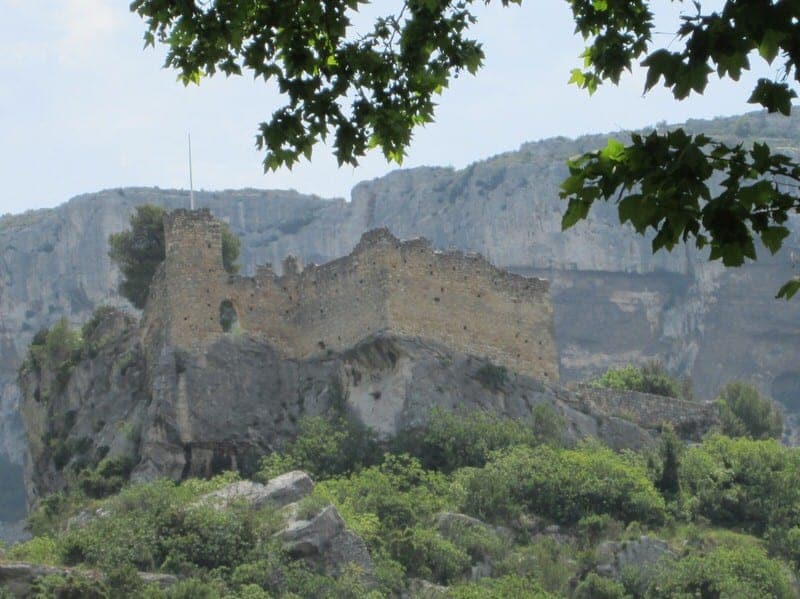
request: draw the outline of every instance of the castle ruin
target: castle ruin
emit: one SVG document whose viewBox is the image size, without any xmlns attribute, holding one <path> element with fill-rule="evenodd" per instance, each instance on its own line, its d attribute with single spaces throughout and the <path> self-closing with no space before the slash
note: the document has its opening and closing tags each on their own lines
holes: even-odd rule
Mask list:
<svg viewBox="0 0 800 599">
<path fill-rule="evenodd" d="M 456 350 L 481 357 L 519 373 L 550 382 L 558 381 L 558 365 L 548 281 L 511 274 L 493 266 L 481 255 L 434 251 L 429 242 L 422 239 L 400 241 L 384 228 L 365 233 L 351 254 L 324 264 L 301 268 L 295 257 L 286 257 L 280 277 L 267 265 L 258 268 L 254 278 L 228 274 L 223 267 L 220 223 L 205 209 L 196 211 L 176 210 L 165 215 L 166 258 L 153 280 L 145 314 L 147 330 L 162 333 L 173 346 L 200 351 L 226 334 L 241 333 L 266 340 L 290 358 L 303 358 L 346 349 L 370 336 L 384 332 L 437 342 Z"/>
</svg>

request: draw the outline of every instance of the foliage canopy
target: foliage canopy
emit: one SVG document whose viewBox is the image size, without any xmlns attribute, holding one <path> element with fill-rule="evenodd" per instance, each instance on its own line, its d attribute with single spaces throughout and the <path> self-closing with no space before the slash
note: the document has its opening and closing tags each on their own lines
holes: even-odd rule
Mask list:
<svg viewBox="0 0 800 599">
<path fill-rule="evenodd" d="M 748 436 L 754 439 L 780 438 L 783 432 L 783 418 L 780 408 L 767 397 L 761 395 L 756 388 L 749 384 L 737 381 L 729 383 L 723 388 L 717 400 L 719 408 L 723 431 L 727 435 L 732 437 L 743 436 Z"/>
<path fill-rule="evenodd" d="M 548 598 L 773 597 L 794 597 L 791 568 L 800 565 L 800 450 L 769 441 L 709 436 L 699 445 L 683 449 L 677 459 L 680 485 L 659 495 L 658 473 L 649 469 L 645 454 L 615 453 L 595 442 L 568 448 L 537 443 L 511 419 L 433 415 L 428 432 L 419 436 L 438 457 L 429 465 L 394 448 L 383 454 L 349 451 L 339 462 L 329 460 L 341 448 L 364 447 L 363 432 L 337 419 L 326 426 L 317 418 L 309 420 L 296 441 L 284 450 L 284 458 L 320 467 L 315 491 L 295 506 L 304 519 L 333 503 L 350 530 L 364 538 L 374 563 L 378 588 L 366 589 L 349 570 L 335 578 L 318 573 L 282 550 L 274 535 L 285 523 L 283 514 L 270 504 L 253 509 L 237 501 L 221 509 L 197 500 L 239 478 L 227 472 L 210 480 L 156 481 L 128 485 L 114 496 L 88 503 L 56 494 L 44 500 L 32 517 L 38 537 L 0 552 L 0 559 L 87 567 L 107 574 L 103 582 L 82 577 L 81 571 L 39 580 L 41 596 L 264 599 L 268 597 L 374 599 L 402 594 L 416 578 L 450 586 L 437 596 L 456 598 Z M 616 581 L 593 574 L 604 540 L 623 543 L 641 538 L 643 533 L 665 539 L 672 553 L 647 580 L 623 576 Z M 483 453 L 461 455 L 459 438 L 469 431 L 494 436 Z M 164 590 L 139 580 L 136 570 L 176 573 L 182 581 Z M 491 563 L 491 573 L 477 581 L 470 578 L 473 564 Z M 80 526 L 68 525 L 71 515 L 96 513 Z M 560 524 L 556 538 L 547 537 L 554 522 Z"/>
<path fill-rule="evenodd" d="M 302 155 L 310 159 L 314 146 L 331 135 L 338 163 L 355 165 L 370 148 L 380 148 L 388 159 L 401 162 L 415 127 L 433 121 L 434 100 L 460 72 L 476 73 L 485 59 L 481 44 L 470 36 L 477 0 L 408 0 L 394 4 L 364 32 L 354 26 L 354 16 L 368 0 L 294 0 L 185 2 L 181 0 L 134 0 L 130 8 L 144 19 L 146 45 L 167 44 L 166 66 L 176 69 L 185 85 L 220 71 L 228 76 L 250 71 L 255 77 L 276 82 L 287 103 L 258 127 L 257 147 L 265 152 L 264 169 L 293 165 Z M 676 130 L 631 136 L 630 144 L 611 139 L 606 148 L 573 159 L 560 195 L 570 201 L 562 222 L 565 229 L 586 218 L 595 200 L 616 201 L 621 222 L 630 222 L 641 235 L 653 229 L 653 251 L 693 239 L 698 248 L 710 247 L 710 258 L 734 266 L 756 257 L 756 236 L 774 254 L 789 234 L 786 221 L 799 207 L 800 167 L 792 158 L 772 151 L 766 144 L 734 145 Z M 661 82 L 678 101 L 703 92 L 712 73 L 736 81 L 756 57 L 778 67 L 775 80 L 759 79 L 748 102 L 789 116 L 800 71 L 800 9 L 793 1 L 727 0 L 719 10 L 705 11 L 697 1 L 676 26 L 676 39 L 663 48 L 653 43 L 654 21 L 650 0 L 569 0 L 577 30 L 587 42 L 582 68 L 573 68 L 570 81 L 592 94 L 604 81 L 615 83 L 636 61 L 647 70 L 645 93 Z M 790 297 L 800 289 L 800 276 L 781 287 L 778 296 Z M 521 4 L 521 0 L 498 0 L 500 5 Z M 708 184 L 712 179 L 722 180 L 719 187 Z"/>
</svg>

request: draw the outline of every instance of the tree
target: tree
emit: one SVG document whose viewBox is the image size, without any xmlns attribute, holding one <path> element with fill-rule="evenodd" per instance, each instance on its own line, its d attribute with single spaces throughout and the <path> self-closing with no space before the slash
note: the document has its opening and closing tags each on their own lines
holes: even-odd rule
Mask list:
<svg viewBox="0 0 800 599">
<path fill-rule="evenodd" d="M 146 302 L 150 283 L 157 267 L 165 258 L 165 248 L 163 218 L 165 212 L 163 208 L 152 205 L 136 206 L 136 211 L 130 218 L 130 230 L 109 235 L 110 258 L 119 267 L 123 277 L 118 288 L 120 294 L 138 308 L 143 308 Z"/>
<path fill-rule="evenodd" d="M 761 395 L 756 388 L 749 384 L 742 382 L 731 382 L 724 387 L 716 401 L 720 411 L 720 416 L 723 432 L 727 435 L 733 437 L 746 436 L 757 440 L 773 438 L 780 438 L 783 432 L 783 419 L 781 411 L 772 400 Z"/>
<path fill-rule="evenodd" d="M 661 491 L 663 495 L 670 498 L 674 498 L 678 496 L 680 492 L 679 471 L 680 455 L 683 448 L 682 444 L 675 431 L 671 423 L 665 423 L 662 427 L 659 451 L 662 461 L 661 475 L 656 483 L 656 487 Z"/>
<path fill-rule="evenodd" d="M 119 293 L 139 309 L 144 308 L 148 296 L 150 283 L 157 268 L 165 257 L 165 244 L 163 219 L 166 209 L 153 205 L 136 206 L 136 211 L 130 217 L 131 229 L 109 235 L 109 257 L 120 268 L 123 278 L 119 285 Z M 231 273 L 237 273 L 239 268 L 235 263 L 239 256 L 240 240 L 232 234 L 227 224 L 222 222 L 222 258 L 224 268 Z"/>
<path fill-rule="evenodd" d="M 145 45 L 167 44 L 166 66 L 177 69 L 185 85 L 220 71 L 229 76 L 249 71 L 266 82 L 274 80 L 287 101 L 267 122 L 260 123 L 256 145 L 265 152 L 264 169 L 293 165 L 302 155 L 310 159 L 314 145 L 332 135 L 337 161 L 354 165 L 370 148 L 380 148 L 389 160 L 401 162 L 415 127 L 433 121 L 434 99 L 461 72 L 476 73 L 485 57 L 480 43 L 469 37 L 469 28 L 477 21 L 472 9 L 477 0 L 405 0 L 365 32 L 355 31 L 351 18 L 367 0 L 211 0 L 203 3 L 178 0 L 134 0 L 130 7 L 146 21 Z M 653 251 L 693 240 L 699 248 L 710 247 L 710 257 L 732 267 L 756 259 L 755 236 L 774 254 L 790 232 L 785 224 L 790 214 L 800 212 L 800 166 L 786 155 L 774 153 L 766 144 L 730 145 L 678 129 L 631 136 L 630 144 L 611 139 L 607 147 L 569 161 L 570 174 L 560 193 L 569 203 L 561 224 L 565 229 L 586 218 L 595 200 L 616 201 L 621 222 L 630 222 L 640 234 L 654 230 Z M 777 80 L 759 79 L 749 102 L 789 116 L 796 91 L 789 86 L 800 79 L 800 6 L 789 0 L 727 0 L 720 10 L 706 13 L 696 1 L 694 13 L 683 16 L 667 48 L 653 47 L 654 22 L 649 0 L 569 0 L 577 29 L 587 42 L 583 69 L 573 69 L 571 82 L 591 93 L 605 81 L 617 82 L 636 60 L 647 69 L 645 92 L 662 81 L 678 101 L 704 91 L 711 73 L 737 80 L 756 54 L 771 65 L 780 56 Z M 789 298 L 800 289 L 800 276 L 783 286 L 777 295 Z M 500 5 L 521 4 L 521 0 L 499 0 Z M 708 185 L 718 175 L 720 187 Z"/>
</svg>

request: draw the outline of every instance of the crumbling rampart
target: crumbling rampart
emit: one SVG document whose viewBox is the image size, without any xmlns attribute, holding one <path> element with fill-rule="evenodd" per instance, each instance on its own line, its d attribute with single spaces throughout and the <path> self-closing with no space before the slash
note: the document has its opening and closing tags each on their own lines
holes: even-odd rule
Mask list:
<svg viewBox="0 0 800 599">
<path fill-rule="evenodd" d="M 495 268 L 479 255 L 434 251 L 426 240 L 400 241 L 383 228 L 365 233 L 351 254 L 328 263 L 301 268 L 294 258 L 287 257 L 280 277 L 267 265 L 259 268 L 254 277 L 231 276 L 222 267 L 220 227 L 207 211 L 176 210 L 165 217 L 166 260 L 153 282 L 146 312 L 147 330 L 165 333 L 173 344 L 187 348 L 203 348 L 224 334 L 240 332 L 266 339 L 290 357 L 300 358 L 348 348 L 370 335 L 383 332 L 437 341 L 454 349 L 487 358 L 514 371 L 544 380 L 558 381 L 558 367 L 548 283 L 544 280 L 519 276 Z"/>
</svg>

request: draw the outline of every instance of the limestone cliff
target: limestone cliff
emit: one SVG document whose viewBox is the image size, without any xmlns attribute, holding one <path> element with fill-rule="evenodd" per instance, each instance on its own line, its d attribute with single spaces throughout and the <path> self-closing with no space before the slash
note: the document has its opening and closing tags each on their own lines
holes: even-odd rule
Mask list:
<svg viewBox="0 0 800 599">
<path fill-rule="evenodd" d="M 134 479 L 200 477 L 229 467 L 252 472 L 258 458 L 294 436 L 300 418 L 333 413 L 355 418 L 384 437 L 422 425 L 434 408 L 451 411 L 486 410 L 522 420 L 534 418 L 537 406 L 547 406 L 565 419 L 567 439 L 597 436 L 614 448 L 639 448 L 654 444 L 654 433 L 665 420 L 672 420 L 683 435 L 696 438 L 715 423 L 715 411 L 707 404 L 673 401 L 637 393 L 618 393 L 592 388 L 567 389 L 502 369 L 482 359 L 427 340 L 385 332 L 368 336 L 348 349 L 324 352 L 305 358 L 289 358 L 270 342 L 237 332 L 222 334 L 206 347 L 189 349 L 171 345 L 165 337 L 143 335 L 143 326 L 117 311 L 108 311 L 84 342 L 90 347 L 62 387 L 53 387 L 53 374 L 25 363 L 20 381 L 24 392 L 21 410 L 30 441 L 30 459 L 25 470 L 29 503 L 81 480 L 80 471 L 94 468 L 103 458 L 116 459 Z"/>
<path fill-rule="evenodd" d="M 197 202 L 228 222 L 243 241 L 242 258 L 244 272 L 252 275 L 256 264 L 279 261 L 292 252 L 307 262 L 321 263 L 350 252 L 364 230 L 386 225 L 398 238 L 428 237 L 435 247 L 479 251 L 497 265 L 551 280 L 561 379 L 568 380 L 594 374 L 607 366 L 660 355 L 675 372 L 692 375 L 699 395 L 710 398 L 723 381 L 735 377 L 752 379 L 765 391 L 797 410 L 800 393 L 800 302 L 776 302 L 772 298 L 779 285 L 795 272 L 791 252 L 800 255 L 800 225 L 795 221 L 785 250 L 771 259 L 761 250 L 758 263 L 726 272 L 687 247 L 652 256 L 649 242 L 618 226 L 613 207 L 600 205 L 590 221 L 565 234 L 560 231 L 561 204 L 556 189 L 565 172 L 564 160 L 575 153 L 603 144 L 602 136 L 574 140 L 558 138 L 530 144 L 464 169 L 424 168 L 398 172 L 356 186 L 350 202 L 305 196 L 292 192 L 241 190 L 197 194 Z M 0 452 L 20 463 L 25 450 L 17 408 L 16 371 L 33 333 L 66 315 L 75 325 L 86 320 L 98 303 L 122 304 L 115 292 L 117 277 L 107 259 L 107 234 L 123 229 L 134 206 L 148 201 L 173 208 L 188 205 L 188 192 L 139 188 L 113 190 L 77 197 L 59 208 L 0 218 Z M 688 124 L 691 128 L 729 136 L 766 138 L 785 151 L 797 148 L 800 137 L 800 118 L 772 118 L 760 114 Z"/>
</svg>

